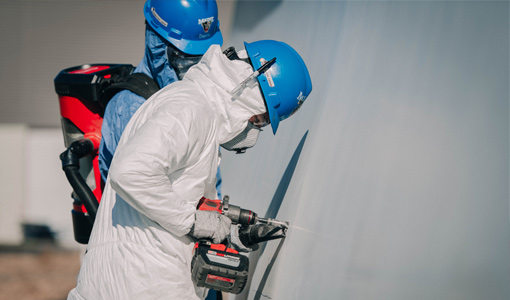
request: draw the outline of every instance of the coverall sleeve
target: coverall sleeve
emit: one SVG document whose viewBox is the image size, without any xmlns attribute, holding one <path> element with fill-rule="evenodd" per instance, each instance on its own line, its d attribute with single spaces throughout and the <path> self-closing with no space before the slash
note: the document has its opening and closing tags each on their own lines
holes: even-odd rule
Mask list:
<svg viewBox="0 0 510 300">
<path fill-rule="evenodd" d="M 194 214 L 196 210 L 196 205 L 203 192 L 202 178 L 198 177 L 192 187 L 194 196 L 198 199 L 182 199 L 173 189 L 172 182 L 182 174 L 187 166 L 195 163 L 200 156 L 192 154 L 203 148 L 206 138 L 206 118 L 194 119 L 193 112 L 188 111 L 180 112 L 178 116 L 161 109 L 150 116 L 146 122 L 136 129 L 134 134 L 127 133 L 122 139 L 127 138 L 126 142 L 121 141 L 113 160 L 110 170 L 109 179 L 112 187 L 127 203 L 146 216 L 177 236 L 183 236 L 189 232 L 194 222 Z"/>
</svg>

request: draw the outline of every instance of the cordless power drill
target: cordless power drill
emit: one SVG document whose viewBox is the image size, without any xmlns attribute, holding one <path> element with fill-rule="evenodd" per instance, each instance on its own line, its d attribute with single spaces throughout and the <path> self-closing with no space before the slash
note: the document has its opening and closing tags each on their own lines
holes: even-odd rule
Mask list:
<svg viewBox="0 0 510 300">
<path fill-rule="evenodd" d="M 248 277 L 249 262 L 248 257 L 240 254 L 235 249 L 229 248 L 223 244 L 213 244 L 208 241 L 198 241 L 195 246 L 192 262 L 192 279 L 196 286 L 237 294 L 243 290 L 246 284 Z M 288 222 L 265 218 L 260 218 L 255 212 L 233 205 L 229 205 L 229 196 L 226 195 L 222 200 L 213 200 L 202 198 L 198 206 L 198 210 L 218 211 L 231 219 L 233 225 L 240 224 L 241 228 L 239 232 L 239 238 L 243 245 L 247 247 L 254 247 L 261 242 L 274 239 L 283 238 L 289 225 Z"/>
</svg>

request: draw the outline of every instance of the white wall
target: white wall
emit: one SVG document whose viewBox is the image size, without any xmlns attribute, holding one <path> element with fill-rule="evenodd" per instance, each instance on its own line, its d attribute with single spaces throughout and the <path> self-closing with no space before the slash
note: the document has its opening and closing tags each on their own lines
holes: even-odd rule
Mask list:
<svg viewBox="0 0 510 300">
<path fill-rule="evenodd" d="M 4 125 L 0 126 L 0 140 L 4 143 L 0 150 L 0 189 L 1 193 L 0 200 L 0 244 L 5 244 L 18 245 L 23 239 L 23 234 L 21 224 L 24 217 L 24 195 L 25 197 L 24 188 L 25 160 L 24 151 L 27 132 L 27 127 L 21 124 L 13 124 L 9 125 Z"/>
<path fill-rule="evenodd" d="M 223 159 L 224 193 L 231 195 L 232 202 L 291 222 L 288 237 L 283 243 L 269 242 L 255 268 L 251 286 L 238 299 L 506 299 L 510 296 L 509 152 L 509 2 L 363 2 L 307 1 L 246 2 L 239 2 L 232 40 L 239 47 L 242 42 L 268 38 L 286 41 L 301 53 L 309 67 L 314 87 L 311 96 L 296 115 L 281 123 L 276 137 L 266 130 L 257 146 L 245 155 L 225 154 Z M 301 153 L 298 146 L 308 131 Z"/>
<path fill-rule="evenodd" d="M 5 142 L 0 151 L 0 189 L 2 193 L 0 200 L 0 245 L 20 245 L 24 240 L 22 229 L 22 223 L 42 225 L 48 225 L 55 234 L 58 242 L 62 246 L 68 248 L 77 248 L 78 244 L 74 240 L 71 218 L 72 200 L 70 196 L 72 190 L 66 179 L 61 167 L 59 155 L 65 149 L 61 129 L 31 129 L 21 124 L 2 124 L 0 128 L 0 139 Z"/>
<path fill-rule="evenodd" d="M 59 154 L 65 150 L 64 141 L 61 129 L 32 129 L 27 133 L 25 167 L 25 221 L 34 224 L 46 224 L 56 233 L 56 237 L 60 245 L 69 248 L 75 248 L 79 245 L 74 241 L 71 213 L 73 200 L 71 198 L 72 189 L 67 180 L 65 174 L 62 170 Z"/>
</svg>

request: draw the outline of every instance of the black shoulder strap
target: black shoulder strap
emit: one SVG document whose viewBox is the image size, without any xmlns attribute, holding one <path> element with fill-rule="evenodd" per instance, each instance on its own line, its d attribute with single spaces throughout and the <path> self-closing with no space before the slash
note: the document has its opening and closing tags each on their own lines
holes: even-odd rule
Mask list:
<svg viewBox="0 0 510 300">
<path fill-rule="evenodd" d="M 123 90 L 128 90 L 146 99 L 150 98 L 153 94 L 157 92 L 160 88 L 155 80 L 143 73 L 133 73 L 127 77 L 125 81 L 123 81 L 111 84 L 103 93 L 104 99 L 110 100 L 115 94 Z"/>
</svg>

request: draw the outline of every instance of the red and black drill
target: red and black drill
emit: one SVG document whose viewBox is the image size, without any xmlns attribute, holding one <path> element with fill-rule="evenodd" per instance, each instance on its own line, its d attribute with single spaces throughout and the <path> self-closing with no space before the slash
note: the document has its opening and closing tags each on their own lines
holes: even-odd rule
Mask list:
<svg viewBox="0 0 510 300">
<path fill-rule="evenodd" d="M 192 278 L 196 286 L 237 294 L 243 290 L 246 284 L 248 277 L 249 262 L 248 257 L 240 254 L 237 250 L 230 248 L 223 244 L 215 244 L 205 241 L 200 241 L 196 243 L 192 262 Z M 218 211 L 231 219 L 233 225 L 239 224 L 241 226 L 239 230 L 239 238 L 242 244 L 247 247 L 254 248 L 261 242 L 285 237 L 286 231 L 289 225 L 288 222 L 259 217 L 255 212 L 233 205 L 229 205 L 229 196 L 225 196 L 222 201 L 218 199 L 214 200 L 202 198 L 199 203 L 198 208 L 200 210 Z"/>
</svg>

